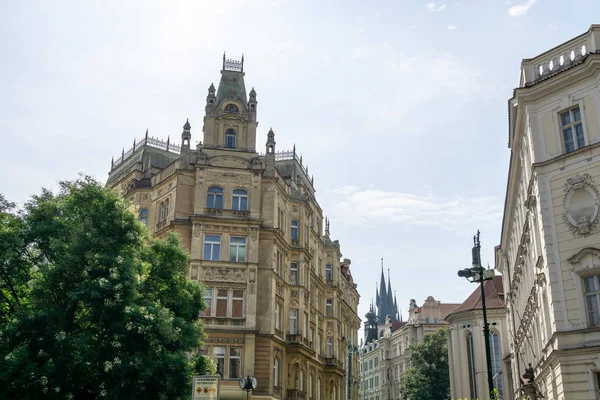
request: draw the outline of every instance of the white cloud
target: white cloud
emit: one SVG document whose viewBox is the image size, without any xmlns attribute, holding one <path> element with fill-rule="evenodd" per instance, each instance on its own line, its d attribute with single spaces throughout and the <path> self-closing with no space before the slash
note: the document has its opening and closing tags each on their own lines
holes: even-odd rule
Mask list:
<svg viewBox="0 0 600 400">
<path fill-rule="evenodd" d="M 512 17 L 518 17 L 526 15 L 526 14 L 529 10 L 537 1 L 538 0 L 527 0 L 525 3 L 512 6 L 508 9 L 508 14 Z"/>
<path fill-rule="evenodd" d="M 352 59 L 367 58 L 369 55 L 369 48 L 366 46 L 361 46 L 356 48 L 351 52 L 350 56 Z"/>
<path fill-rule="evenodd" d="M 449 30 L 455 30 L 457 29 L 456 26 L 452 25 L 448 25 L 447 28 Z"/>
<path fill-rule="evenodd" d="M 442 11 L 446 8 L 446 4 L 444 3 L 437 7 L 436 7 L 435 3 L 431 2 L 429 2 L 426 6 L 427 9 L 431 12 L 438 12 Z"/>
<path fill-rule="evenodd" d="M 346 186 L 331 190 L 337 202 L 334 209 L 333 219 L 341 220 L 350 225 L 382 225 L 392 223 L 401 223 L 407 227 L 418 227 L 428 226 L 453 231 L 462 231 L 464 227 L 470 227 L 474 225 L 489 227 L 497 227 L 501 220 L 503 211 L 503 203 L 502 199 L 489 196 L 468 196 L 456 195 L 445 197 L 439 197 L 432 194 L 421 195 L 403 192 L 389 191 L 374 189 L 364 189 L 354 186 Z"/>
</svg>

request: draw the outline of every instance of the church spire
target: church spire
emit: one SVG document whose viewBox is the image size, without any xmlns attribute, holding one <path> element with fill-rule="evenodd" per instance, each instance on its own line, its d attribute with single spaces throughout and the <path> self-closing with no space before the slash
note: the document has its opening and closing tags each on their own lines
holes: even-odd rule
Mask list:
<svg viewBox="0 0 600 400">
<path fill-rule="evenodd" d="M 387 297 L 386 289 L 384 272 L 383 261 L 383 256 L 381 259 L 381 277 L 379 285 L 379 298 L 377 304 L 378 317 L 379 321 L 384 321 L 387 313 L 386 305 L 388 296 Z"/>
</svg>

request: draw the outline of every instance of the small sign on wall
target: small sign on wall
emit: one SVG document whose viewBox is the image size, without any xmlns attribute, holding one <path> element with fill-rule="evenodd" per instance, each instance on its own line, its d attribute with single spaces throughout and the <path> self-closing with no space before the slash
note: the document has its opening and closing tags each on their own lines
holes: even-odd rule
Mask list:
<svg viewBox="0 0 600 400">
<path fill-rule="evenodd" d="M 193 385 L 192 400 L 219 400 L 219 376 L 197 375 L 193 377 Z"/>
</svg>

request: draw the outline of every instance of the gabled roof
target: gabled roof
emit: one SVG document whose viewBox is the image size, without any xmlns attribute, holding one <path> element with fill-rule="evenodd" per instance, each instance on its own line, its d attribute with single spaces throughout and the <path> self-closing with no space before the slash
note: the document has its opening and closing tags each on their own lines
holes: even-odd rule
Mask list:
<svg viewBox="0 0 600 400">
<path fill-rule="evenodd" d="M 491 280 L 485 281 L 484 286 L 486 309 L 493 309 L 504 308 L 504 297 L 502 281 L 502 276 L 496 276 Z M 482 309 L 481 287 L 478 284 L 476 288 L 472 293 L 464 302 L 448 314 L 448 316 L 463 312 Z"/>
</svg>

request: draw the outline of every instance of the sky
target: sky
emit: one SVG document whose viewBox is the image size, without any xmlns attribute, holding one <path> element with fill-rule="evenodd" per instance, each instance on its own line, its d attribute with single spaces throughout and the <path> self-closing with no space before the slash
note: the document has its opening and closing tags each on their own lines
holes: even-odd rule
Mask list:
<svg viewBox="0 0 600 400">
<path fill-rule="evenodd" d="M 291 149 L 294 143 L 314 176 L 318 201 L 331 221 L 331 238 L 340 240 L 343 256 L 352 259 L 351 270 L 361 296 L 359 315 L 363 318 L 375 293 L 383 259 L 405 319 L 410 298 L 422 304 L 428 296 L 447 303 L 462 303 L 476 287 L 455 274 L 471 264 L 472 236 L 481 229 L 482 262 L 494 266 L 493 247 L 499 243 L 509 156 L 506 102 L 519 82 L 520 61 L 537 55 L 588 30 L 600 10 L 599 0 L 517 0 L 472 0 L 452 1 L 398 0 L 370 2 L 348 0 L 264 1 L 237 0 L 141 1 L 0 1 L 0 172 L 0 194 L 21 204 L 43 187 L 56 188 L 58 181 L 76 178 L 81 171 L 105 182 L 112 160 L 148 129 L 151 136 L 180 140 L 182 126 L 189 117 L 193 142 L 201 140 L 205 101 L 209 84 L 219 82 L 223 51 L 229 59 L 245 57 L 246 89 L 255 88 L 258 102 L 257 148 L 262 150 L 270 126 L 275 131 L 278 150 Z"/>
</svg>

